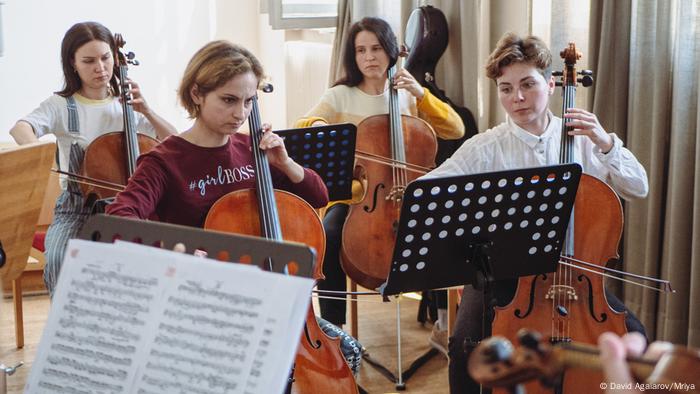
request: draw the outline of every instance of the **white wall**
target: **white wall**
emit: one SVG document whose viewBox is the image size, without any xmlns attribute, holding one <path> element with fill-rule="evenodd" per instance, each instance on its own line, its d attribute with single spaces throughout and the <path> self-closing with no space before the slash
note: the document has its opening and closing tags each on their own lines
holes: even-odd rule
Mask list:
<svg viewBox="0 0 700 394">
<path fill-rule="evenodd" d="M 284 32 L 271 30 L 267 22 L 267 15 L 259 15 L 259 1 L 239 0 L 122 0 L 118 2 L 87 0 L 3 0 L 4 53 L 0 60 L 0 143 L 12 141 L 8 131 L 19 118 L 33 110 L 41 101 L 62 88 L 63 82 L 60 63 L 60 44 L 66 30 L 75 23 L 90 20 L 101 22 L 114 33 L 121 33 L 127 42 L 124 48 L 135 53 L 142 65 L 130 68 L 129 75 L 140 84 L 151 107 L 181 130 L 187 129 L 191 123 L 177 103 L 175 92 L 186 64 L 196 50 L 209 41 L 215 39 L 226 39 L 245 46 L 259 57 L 276 88 L 276 92 L 261 99 L 261 110 L 263 121 L 272 123 L 275 128 L 283 128 L 287 124 L 284 94 L 285 71 L 283 58 Z"/>
</svg>

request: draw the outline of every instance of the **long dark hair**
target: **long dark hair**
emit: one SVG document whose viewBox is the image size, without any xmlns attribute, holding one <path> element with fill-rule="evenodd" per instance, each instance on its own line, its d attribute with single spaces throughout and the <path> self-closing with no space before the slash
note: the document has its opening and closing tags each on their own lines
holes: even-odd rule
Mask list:
<svg viewBox="0 0 700 394">
<path fill-rule="evenodd" d="M 348 35 L 343 52 L 343 64 L 345 75 L 333 85 L 346 85 L 352 87 L 357 86 L 363 81 L 363 76 L 355 60 L 355 40 L 360 31 L 368 31 L 374 33 L 389 58 L 389 68 L 393 66 L 396 62 L 399 54 L 399 50 L 396 37 L 390 26 L 385 20 L 374 17 L 366 17 L 351 26 L 349 30 Z"/>
<path fill-rule="evenodd" d="M 113 96 L 119 96 L 119 86 L 116 69 L 117 65 L 116 56 L 117 50 L 114 38 L 110 30 L 101 24 L 96 22 L 83 22 L 73 25 L 66 33 L 62 41 L 61 50 L 61 58 L 64 77 L 64 88 L 60 91 L 54 93 L 64 97 L 69 97 L 81 89 L 82 82 L 74 67 L 75 54 L 78 49 L 87 43 L 93 40 L 99 40 L 108 44 L 115 59 L 115 69 L 112 70 L 112 76 L 110 80 L 111 92 Z"/>
</svg>

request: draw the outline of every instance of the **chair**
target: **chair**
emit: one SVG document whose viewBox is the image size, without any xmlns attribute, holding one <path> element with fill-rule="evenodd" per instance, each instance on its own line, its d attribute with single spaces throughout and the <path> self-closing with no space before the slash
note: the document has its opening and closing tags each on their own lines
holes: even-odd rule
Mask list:
<svg viewBox="0 0 700 394">
<path fill-rule="evenodd" d="M 0 280 L 12 282 L 16 341 L 17 348 L 23 348 L 24 341 L 21 276 L 26 267 L 46 189 L 56 149 L 55 142 L 37 142 L 0 151 L 0 220 L 0 241 L 6 257 L 4 263 L 0 268 Z"/>
</svg>

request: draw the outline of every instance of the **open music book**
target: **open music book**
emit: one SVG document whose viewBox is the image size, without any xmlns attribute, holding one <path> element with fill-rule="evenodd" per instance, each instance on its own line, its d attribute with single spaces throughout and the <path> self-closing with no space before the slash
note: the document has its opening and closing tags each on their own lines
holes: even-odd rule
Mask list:
<svg viewBox="0 0 700 394">
<path fill-rule="evenodd" d="M 285 389 L 301 332 L 313 284 L 313 280 L 262 271 L 253 266 L 226 263 L 127 242 L 105 243 L 70 240 L 49 316 L 25 390 L 29 393 L 85 393 L 90 392 L 119 393 L 281 393 Z"/>
</svg>

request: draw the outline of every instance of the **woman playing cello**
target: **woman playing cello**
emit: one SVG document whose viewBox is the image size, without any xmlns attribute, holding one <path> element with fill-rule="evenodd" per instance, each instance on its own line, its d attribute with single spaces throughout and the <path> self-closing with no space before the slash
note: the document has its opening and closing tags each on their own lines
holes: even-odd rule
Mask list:
<svg viewBox="0 0 700 394">
<path fill-rule="evenodd" d="M 392 81 L 388 82 L 387 70 L 396 63 L 399 56 L 399 49 L 396 38 L 389 24 L 380 18 L 366 17 L 350 26 L 343 54 L 343 65 L 345 76 L 336 82 L 334 86 L 326 91 L 318 104 L 296 123 L 297 127 L 349 122 L 356 125 L 369 116 L 387 114 L 389 105 L 389 82 L 397 90 L 401 114 L 417 116 L 427 121 L 433 128 L 438 137 L 445 139 L 458 139 L 464 135 L 464 126 L 458 114 L 447 104 L 439 100 L 419 84 L 406 69 L 399 70 Z M 349 208 L 348 202 L 334 204 L 325 212 L 324 223 L 327 238 L 324 270 L 325 280 L 319 283 L 320 290 L 346 291 L 346 278 L 340 264 L 341 233 Z M 324 318 L 338 325 L 346 324 L 346 302 L 320 299 L 321 313 Z M 359 201 L 364 193 L 361 182 L 353 182 L 353 203 Z"/>
<path fill-rule="evenodd" d="M 549 100 L 554 91 L 555 83 L 552 76 L 550 51 L 540 39 L 532 36 L 524 38 L 511 33 L 503 36 L 490 56 L 486 68 L 487 75 L 496 83 L 500 103 L 508 115 L 506 121 L 468 140 L 442 165 L 424 177 L 432 178 L 558 164 L 562 121 L 573 128 L 569 135 L 574 135 L 578 162 L 586 173 L 606 182 L 624 199 L 644 198 L 648 191 L 647 175 L 643 167 L 615 134 L 606 132 L 593 114 L 581 109 L 568 108 L 563 120 L 548 110 Z M 482 293 L 467 285 L 464 291 L 458 312 L 457 323 L 449 342 L 450 360 L 449 372 L 451 393 L 478 393 L 479 386 L 463 373 L 469 350 L 465 352 L 465 339 L 473 343 L 481 339 L 482 303 Z M 494 289 L 500 304 L 509 303 L 516 285 L 514 281 Z M 629 331 L 645 332 L 641 322 L 628 311 L 625 323 Z M 627 309 L 612 293 L 606 293 L 607 300 L 612 308 L 619 311 Z"/>
<path fill-rule="evenodd" d="M 120 103 L 117 77 L 114 72 L 115 59 L 117 48 L 113 35 L 105 26 L 95 22 L 82 22 L 74 25 L 67 31 L 62 41 L 61 56 L 65 87 L 41 103 L 39 107 L 17 122 L 10 132 L 17 143 L 24 144 L 36 141 L 38 137 L 52 133 L 57 137 L 59 168 L 75 175 L 79 173 L 86 146 L 98 137 L 106 133 L 124 129 L 122 107 Z M 91 207 L 86 207 L 78 184 L 61 179 L 62 192 L 56 204 L 53 221 L 48 229 L 45 240 L 46 266 L 44 272 L 44 281 L 51 295 L 57 280 L 67 241 L 77 235 L 90 212 Z M 161 139 L 175 133 L 175 128 L 149 108 L 136 82 L 130 81 L 132 97 L 131 104 L 136 112 L 136 125 L 138 130 Z"/>
<path fill-rule="evenodd" d="M 253 100 L 263 74 L 262 65 L 254 55 L 244 48 L 225 41 L 213 41 L 201 48 L 188 63 L 178 90 L 179 101 L 195 121 L 191 128 L 164 141 L 151 151 L 141 156 L 136 170 L 125 190 L 117 195 L 116 201 L 107 207 L 107 214 L 145 219 L 155 216 L 161 221 L 201 228 L 212 205 L 223 196 L 231 192 L 244 189 L 254 189 L 256 177 L 249 135 L 238 132 L 251 114 Z M 313 171 L 302 167 L 288 156 L 282 138 L 271 132 L 270 125 L 265 124 L 259 146 L 266 154 L 275 188 L 288 191 L 304 199 L 313 207 L 321 207 L 328 203 L 327 190 L 321 178 Z M 355 358 L 352 350 L 345 357 Z M 343 344 L 343 349 L 351 349 L 350 345 Z M 342 341 L 352 341 L 347 336 Z"/>
</svg>

